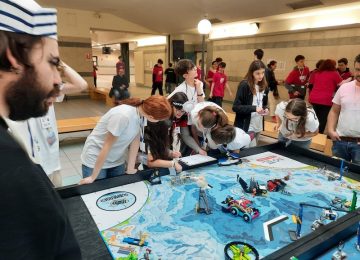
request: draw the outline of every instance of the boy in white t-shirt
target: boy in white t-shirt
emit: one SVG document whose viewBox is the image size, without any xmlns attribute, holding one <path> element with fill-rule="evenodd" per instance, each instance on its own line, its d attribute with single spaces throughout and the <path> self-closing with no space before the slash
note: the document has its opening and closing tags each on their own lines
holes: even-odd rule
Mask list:
<svg viewBox="0 0 360 260">
<path fill-rule="evenodd" d="M 301 99 L 293 99 L 288 102 L 282 102 L 277 105 L 275 112 L 277 123 L 274 129 L 279 131 L 279 135 L 278 138 L 279 142 L 285 143 L 287 145 L 291 144 L 297 146 L 308 149 L 311 143 L 311 140 L 313 136 L 317 135 L 318 132 L 319 122 L 313 109 L 308 107 L 305 101 Z"/>
<path fill-rule="evenodd" d="M 176 74 L 181 76 L 186 80 L 177 87 L 175 89 L 167 98 L 171 98 L 174 94 L 178 92 L 182 92 L 186 94 L 188 98 L 189 103 L 193 104 L 194 107 L 196 104 L 204 101 L 205 95 L 203 91 L 203 84 L 200 80 L 196 79 L 197 75 L 197 68 L 194 63 L 190 60 L 186 59 L 181 59 L 177 64 L 175 68 Z M 191 125 L 190 119 L 187 124 Z"/>
<path fill-rule="evenodd" d="M 355 57 L 354 68 L 354 80 L 348 83 L 343 84 L 336 93 L 332 101 L 333 103 L 327 119 L 328 127 L 328 134 L 333 141 L 332 153 L 336 156 L 360 165 L 360 89 L 360 54 Z"/>
</svg>

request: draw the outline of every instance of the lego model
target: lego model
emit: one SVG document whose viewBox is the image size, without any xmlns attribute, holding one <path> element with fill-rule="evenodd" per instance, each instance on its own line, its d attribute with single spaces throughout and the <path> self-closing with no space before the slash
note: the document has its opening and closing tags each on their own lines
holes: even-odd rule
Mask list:
<svg viewBox="0 0 360 260">
<path fill-rule="evenodd" d="M 184 185 L 185 184 L 194 182 L 194 175 L 186 172 L 183 172 L 175 176 L 171 177 L 171 182 L 170 180 L 171 185 L 176 186 Z"/>
<path fill-rule="evenodd" d="M 344 245 L 345 245 L 343 241 L 340 241 L 340 242 L 337 248 L 339 249 L 332 255 L 332 256 L 331 260 L 342 260 L 347 259 L 347 254 L 343 251 Z"/>
<path fill-rule="evenodd" d="M 259 185 L 257 181 L 253 178 L 255 177 L 251 177 L 249 185 L 238 175 L 237 176 L 237 180 L 243 189 L 246 193 L 250 193 L 254 196 L 264 195 L 267 194 L 267 189 L 265 185 Z"/>
<path fill-rule="evenodd" d="M 198 213 L 202 213 L 211 214 L 211 208 L 210 208 L 207 196 L 206 189 L 211 188 L 213 187 L 210 185 L 209 185 L 204 176 L 200 176 L 198 177 L 191 177 L 193 181 L 194 179 L 199 188 L 199 197 L 198 202 L 196 205 L 196 212 Z"/>
<path fill-rule="evenodd" d="M 327 224 L 332 221 L 334 221 L 336 220 L 338 216 L 336 212 L 330 209 L 323 209 L 322 213 L 319 219 L 317 219 L 312 223 L 311 228 L 313 230 L 315 230 L 322 226 Z"/>
<path fill-rule="evenodd" d="M 235 241 L 236 242 L 231 242 L 226 245 L 224 249 L 225 257 L 225 259 L 230 260 L 242 260 L 259 259 L 259 255 L 257 251 L 254 247 L 249 244 L 243 242 Z"/>
<path fill-rule="evenodd" d="M 148 242 L 144 240 L 146 240 L 148 236 L 148 234 L 146 233 L 140 232 L 139 238 L 125 237 L 123 240 L 124 243 L 127 243 L 132 245 L 143 246 L 148 246 Z"/>
<path fill-rule="evenodd" d="M 252 202 L 244 197 L 242 197 L 238 200 L 236 200 L 232 197 L 231 196 L 227 196 L 225 200 L 221 203 L 226 205 L 227 206 L 222 206 L 222 211 L 225 212 L 229 212 L 235 216 L 239 216 L 243 218 L 245 222 L 250 222 L 254 219 L 258 217 L 260 215 L 260 211 L 256 208 L 252 207 Z"/>
<path fill-rule="evenodd" d="M 299 206 L 300 204 L 298 215 L 293 215 L 292 218 L 294 223 L 298 225 L 296 231 L 290 230 L 289 231 L 290 238 L 294 241 L 300 238 L 301 236 L 302 220 L 303 214 L 303 210 L 304 206 L 308 207 L 319 208 L 323 210 L 321 215 L 320 218 L 315 220 L 312 224 L 311 229 L 314 230 L 328 223 L 337 219 L 337 213 L 333 211 L 347 212 L 346 210 L 340 209 L 332 209 L 328 207 L 326 207 L 305 203 L 300 203 Z"/>
<path fill-rule="evenodd" d="M 281 192 L 283 194 L 287 195 L 291 195 L 291 193 L 285 190 L 286 183 L 280 179 L 274 179 L 272 180 L 268 180 L 267 183 L 267 190 L 271 192 Z"/>
</svg>

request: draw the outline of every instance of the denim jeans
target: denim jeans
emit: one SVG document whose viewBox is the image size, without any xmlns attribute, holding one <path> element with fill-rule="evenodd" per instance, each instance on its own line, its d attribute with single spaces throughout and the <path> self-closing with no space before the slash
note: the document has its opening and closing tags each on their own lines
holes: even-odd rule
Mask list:
<svg viewBox="0 0 360 260">
<path fill-rule="evenodd" d="M 114 167 L 105 169 L 101 169 L 101 170 L 96 180 L 113 177 L 123 175 L 125 172 L 125 165 L 124 164 Z M 88 167 L 84 165 L 82 165 L 82 172 L 83 178 L 85 178 L 91 176 L 93 171 L 93 168 Z"/>
<path fill-rule="evenodd" d="M 333 144 L 332 151 L 334 156 L 341 158 L 353 163 L 360 164 L 360 145 L 354 142 L 338 141 L 334 141 Z"/>
<path fill-rule="evenodd" d="M 287 138 L 282 135 L 281 132 L 279 132 L 278 139 L 279 142 L 286 144 L 287 142 L 291 142 L 288 144 L 291 145 L 299 147 L 306 149 L 309 149 L 311 142 L 311 138 L 310 140 L 302 141 L 294 141 Z"/>
</svg>

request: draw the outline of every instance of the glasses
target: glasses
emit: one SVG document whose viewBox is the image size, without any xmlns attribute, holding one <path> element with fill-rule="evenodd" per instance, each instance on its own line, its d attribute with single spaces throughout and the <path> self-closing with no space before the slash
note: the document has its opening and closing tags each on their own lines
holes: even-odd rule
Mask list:
<svg viewBox="0 0 360 260">
<path fill-rule="evenodd" d="M 284 114 L 284 118 L 290 121 L 294 122 L 298 122 L 300 119 L 300 117 L 289 117 L 285 115 Z"/>
</svg>

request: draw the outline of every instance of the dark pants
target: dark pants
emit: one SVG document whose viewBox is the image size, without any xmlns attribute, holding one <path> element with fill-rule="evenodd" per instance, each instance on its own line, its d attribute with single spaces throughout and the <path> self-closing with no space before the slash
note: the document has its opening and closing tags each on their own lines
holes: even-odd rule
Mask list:
<svg viewBox="0 0 360 260">
<path fill-rule="evenodd" d="M 94 77 L 94 86 L 97 87 L 97 77 Z"/>
<path fill-rule="evenodd" d="M 220 106 L 221 108 L 222 106 L 223 97 L 218 96 L 214 96 L 208 101 L 210 101 Z"/>
<path fill-rule="evenodd" d="M 322 105 L 318 104 L 312 104 L 313 107 L 317 117 L 318 117 L 319 123 L 319 133 L 323 134 L 326 126 L 327 121 L 327 117 L 329 112 L 331 108 L 331 106 Z"/>
<path fill-rule="evenodd" d="M 154 82 L 152 86 L 151 96 L 152 95 L 156 95 L 155 94 L 157 88 L 159 90 L 159 94 L 162 95 L 163 95 L 162 84 L 162 82 Z"/>
</svg>

